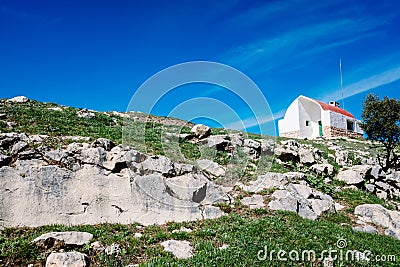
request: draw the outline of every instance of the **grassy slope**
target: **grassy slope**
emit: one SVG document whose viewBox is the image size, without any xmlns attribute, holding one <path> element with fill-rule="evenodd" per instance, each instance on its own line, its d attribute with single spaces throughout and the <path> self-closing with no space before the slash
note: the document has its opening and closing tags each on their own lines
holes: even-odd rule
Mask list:
<svg viewBox="0 0 400 267">
<path fill-rule="evenodd" d="M 292 262 L 266 261 L 257 261 L 257 254 L 266 244 L 269 250 L 315 249 L 317 253 L 330 248 L 335 249 L 335 243 L 340 238 L 347 239 L 348 249 L 370 250 L 375 254 L 396 255 L 398 263 L 373 263 L 369 266 L 398 266 L 400 259 L 400 241 L 384 236 L 355 232 L 347 225 L 351 223 L 352 212 L 357 204 L 374 203 L 385 204 L 383 201 L 367 193 L 347 191 L 333 195 L 336 200 L 349 205 L 347 210 L 322 218 L 315 222 L 302 219 L 295 214 L 283 212 L 274 212 L 263 209 L 249 210 L 237 203 L 233 208 L 225 207 L 230 214 L 219 219 L 182 223 L 172 223 L 161 226 L 152 226 L 137 230 L 135 225 L 89 225 L 69 227 L 65 226 L 50 226 L 35 228 L 11 228 L 0 231 L 0 266 L 8 266 L 25 265 L 29 263 L 43 263 L 50 251 L 40 250 L 28 242 L 41 234 L 50 231 L 73 230 L 87 231 L 94 234 L 94 240 L 102 241 L 107 246 L 115 242 L 121 244 L 122 252 L 117 256 L 107 256 L 103 253 L 95 254 L 86 246 L 78 250 L 88 254 L 93 262 L 92 266 L 124 266 L 131 263 L 145 262 L 151 266 L 288 266 Z M 32 134 L 47 134 L 53 136 L 73 135 L 88 136 L 92 138 L 105 137 L 117 143 L 121 142 L 123 119 L 117 116 L 96 113 L 96 118 L 88 120 L 75 116 L 78 109 L 67 108 L 60 112 L 46 109 L 58 105 L 41 103 L 33 101 L 23 104 L 13 104 L 0 101 L 0 112 L 8 115 L 7 121 L 15 122 L 14 129 L 8 129 L 4 123 L 0 123 L 0 132 L 24 132 Z M 169 253 L 163 252 L 159 243 L 170 238 L 190 241 L 195 248 L 196 254 L 192 259 L 176 261 Z M 146 145 L 150 147 L 148 153 L 163 154 L 161 143 L 157 134 L 162 125 L 149 123 L 146 126 Z M 185 156 L 194 159 L 199 157 L 199 153 L 193 144 L 183 142 L 179 145 L 184 148 Z M 182 225 L 196 230 L 191 233 L 171 233 L 175 229 L 179 229 Z M 338 266 L 364 266 L 365 264 L 354 262 L 347 262 Z M 323 266 L 319 263 L 301 262 L 299 266 Z M 145 234 L 139 240 L 132 237 L 136 231 Z M 273 165 L 276 170 L 284 172 L 292 169 Z M 327 148 L 320 144 L 309 143 L 328 153 Z M 323 191 L 331 191 L 331 188 L 326 188 L 317 180 L 315 187 L 322 186 Z M 224 243 L 230 247 L 224 251 L 217 248 Z M 221 130 L 213 129 L 213 133 L 220 133 Z M 183 127 L 181 132 L 187 132 L 188 128 Z"/>
</svg>

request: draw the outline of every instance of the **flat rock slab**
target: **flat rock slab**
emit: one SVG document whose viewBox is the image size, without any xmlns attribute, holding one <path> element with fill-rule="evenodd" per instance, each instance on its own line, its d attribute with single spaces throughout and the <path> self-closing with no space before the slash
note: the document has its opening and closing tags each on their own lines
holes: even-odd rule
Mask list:
<svg viewBox="0 0 400 267">
<path fill-rule="evenodd" d="M 164 251 L 171 252 L 176 258 L 181 259 L 185 259 L 189 258 L 194 255 L 193 254 L 193 249 L 189 241 L 168 240 L 161 243 L 164 249 Z"/>
<path fill-rule="evenodd" d="M 44 234 L 34 239 L 32 242 L 39 246 L 45 247 L 46 248 L 50 248 L 55 246 L 61 248 L 59 247 L 82 246 L 88 244 L 93 237 L 92 233 L 71 231 L 72 232 L 52 232 Z"/>
<path fill-rule="evenodd" d="M 339 181 L 343 181 L 348 185 L 356 185 L 362 183 L 364 180 L 359 172 L 358 172 L 354 170 L 346 170 L 338 173 L 337 178 Z"/>
<path fill-rule="evenodd" d="M 88 258 L 85 254 L 79 252 L 71 251 L 73 252 L 68 252 L 58 253 L 52 252 L 48 257 L 46 261 L 46 267 L 86 267 L 90 266 L 90 262 Z"/>
<path fill-rule="evenodd" d="M 389 210 L 378 204 L 364 204 L 356 207 L 354 213 L 357 215 L 362 216 L 363 220 L 386 228 L 385 234 L 392 236 L 400 240 L 400 212 Z"/>
<path fill-rule="evenodd" d="M 256 195 L 258 194 L 248 197 L 244 197 L 241 201 L 242 204 L 248 206 L 249 206 L 250 209 L 263 208 L 265 207 L 264 200 L 263 196 L 261 195 Z"/>
</svg>

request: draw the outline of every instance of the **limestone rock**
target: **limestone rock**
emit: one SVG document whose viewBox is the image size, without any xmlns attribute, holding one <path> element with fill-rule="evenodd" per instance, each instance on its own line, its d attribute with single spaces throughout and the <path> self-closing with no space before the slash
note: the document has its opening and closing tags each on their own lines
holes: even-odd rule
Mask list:
<svg viewBox="0 0 400 267">
<path fill-rule="evenodd" d="M 200 159 L 196 161 L 199 169 L 204 171 L 216 177 L 224 176 L 225 174 L 225 169 L 222 167 L 217 163 L 207 159 Z"/>
<path fill-rule="evenodd" d="M 194 172 L 196 171 L 196 167 L 194 165 L 188 164 L 178 163 L 174 163 L 174 166 L 176 175 L 181 175 Z"/>
<path fill-rule="evenodd" d="M 357 215 L 361 216 L 364 221 L 372 223 L 376 225 L 382 226 L 388 230 L 386 233 L 391 235 L 400 240 L 400 212 L 396 211 L 388 210 L 382 206 L 378 204 L 364 204 L 356 207 L 354 213 Z"/>
<path fill-rule="evenodd" d="M 315 164 L 311 166 L 311 170 L 315 173 L 319 175 L 325 175 L 330 176 L 332 175 L 334 171 L 334 167 L 330 164 Z"/>
<path fill-rule="evenodd" d="M 115 255 L 121 253 L 121 249 L 119 244 L 115 243 L 114 243 L 111 245 L 106 247 L 105 249 L 105 253 L 108 255 Z"/>
<path fill-rule="evenodd" d="M 171 177 L 175 175 L 175 170 L 173 162 L 168 158 L 164 156 L 152 156 L 143 161 L 140 172 L 142 173 L 140 174 L 148 174 L 156 172 L 158 172 L 167 177 Z"/>
<path fill-rule="evenodd" d="M 171 252 L 176 258 L 181 259 L 185 259 L 189 258 L 193 256 L 193 249 L 189 241 L 168 240 L 161 243 L 164 249 L 164 251 Z"/>
<path fill-rule="evenodd" d="M 315 163 L 315 160 L 312 152 L 306 149 L 300 149 L 299 151 L 300 163 L 304 164 L 305 165 L 310 166 Z"/>
<path fill-rule="evenodd" d="M 7 100 L 7 102 L 21 103 L 25 103 L 29 101 L 29 99 L 27 97 L 23 96 L 17 96 L 12 98 Z"/>
<path fill-rule="evenodd" d="M 86 109 L 83 109 L 77 112 L 77 116 L 83 118 L 90 119 L 95 117 L 95 113 L 91 112 Z"/>
<path fill-rule="evenodd" d="M 242 204 L 248 206 L 249 206 L 250 209 L 262 208 L 265 207 L 264 200 L 263 196 L 255 194 L 249 197 L 244 197 L 241 201 Z"/>
<path fill-rule="evenodd" d="M 23 141 L 20 141 L 18 142 L 12 146 L 12 148 L 10 154 L 12 155 L 16 155 L 23 150 L 28 147 L 28 144 L 27 143 Z"/>
<path fill-rule="evenodd" d="M 343 170 L 345 171 L 340 171 L 337 176 L 337 178 L 339 181 L 343 181 L 348 185 L 357 185 L 363 182 L 364 182 L 364 180 L 359 172 L 358 172 L 354 170 Z"/>
<path fill-rule="evenodd" d="M 226 139 L 226 136 L 224 135 L 213 135 L 203 140 L 199 143 L 205 145 L 208 147 L 213 148 L 220 151 L 224 151 L 230 145 L 230 141 Z"/>
<path fill-rule="evenodd" d="M 283 210 L 295 212 L 301 217 L 309 219 L 314 220 L 324 213 L 335 212 L 335 204 L 332 198 L 328 195 L 324 194 L 309 187 L 305 185 L 297 184 L 289 184 L 283 189 L 275 191 L 271 196 L 272 200 L 268 205 L 269 208 L 273 210 Z"/>
<path fill-rule="evenodd" d="M 192 127 L 191 132 L 194 136 L 200 139 L 208 137 L 211 133 L 211 129 L 209 127 L 202 124 L 197 124 Z"/>
<path fill-rule="evenodd" d="M 73 251 L 71 252 L 62 252 L 60 253 L 52 252 L 47 258 L 45 267 L 88 267 L 90 264 L 89 258 L 85 254 L 78 252 Z"/>
<path fill-rule="evenodd" d="M 38 246 L 46 248 L 46 249 L 54 247 L 59 248 L 75 246 L 82 246 L 89 243 L 93 236 L 92 234 L 85 232 L 80 232 L 73 231 L 69 232 L 52 232 L 44 234 L 36 238 L 32 242 Z"/>
<path fill-rule="evenodd" d="M 110 151 L 115 145 L 111 140 L 104 138 L 98 138 L 92 143 L 92 147 L 101 147 L 107 151 Z"/>
</svg>

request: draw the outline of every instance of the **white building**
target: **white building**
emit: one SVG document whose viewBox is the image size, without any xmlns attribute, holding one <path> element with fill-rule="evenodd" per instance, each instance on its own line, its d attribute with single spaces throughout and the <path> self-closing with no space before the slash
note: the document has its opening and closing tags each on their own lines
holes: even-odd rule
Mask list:
<svg viewBox="0 0 400 267">
<path fill-rule="evenodd" d="M 319 137 L 334 137 L 338 136 L 359 137 L 363 137 L 363 132 L 360 126 L 360 121 L 356 119 L 352 114 L 345 110 L 340 108 L 338 103 L 333 101 L 328 104 L 301 95 L 291 103 L 286 112 L 284 118 L 278 121 L 279 136 L 294 138 L 307 138 L 309 139 Z"/>
</svg>

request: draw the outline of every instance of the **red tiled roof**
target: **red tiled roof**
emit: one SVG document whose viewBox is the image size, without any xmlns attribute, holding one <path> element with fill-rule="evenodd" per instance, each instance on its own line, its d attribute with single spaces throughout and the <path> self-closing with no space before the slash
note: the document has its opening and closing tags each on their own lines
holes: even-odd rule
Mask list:
<svg viewBox="0 0 400 267">
<path fill-rule="evenodd" d="M 355 118 L 352 114 L 347 111 L 343 109 L 326 103 L 316 100 L 315 101 L 320 105 L 323 110 L 328 110 L 347 116 L 353 118 Z"/>
</svg>

